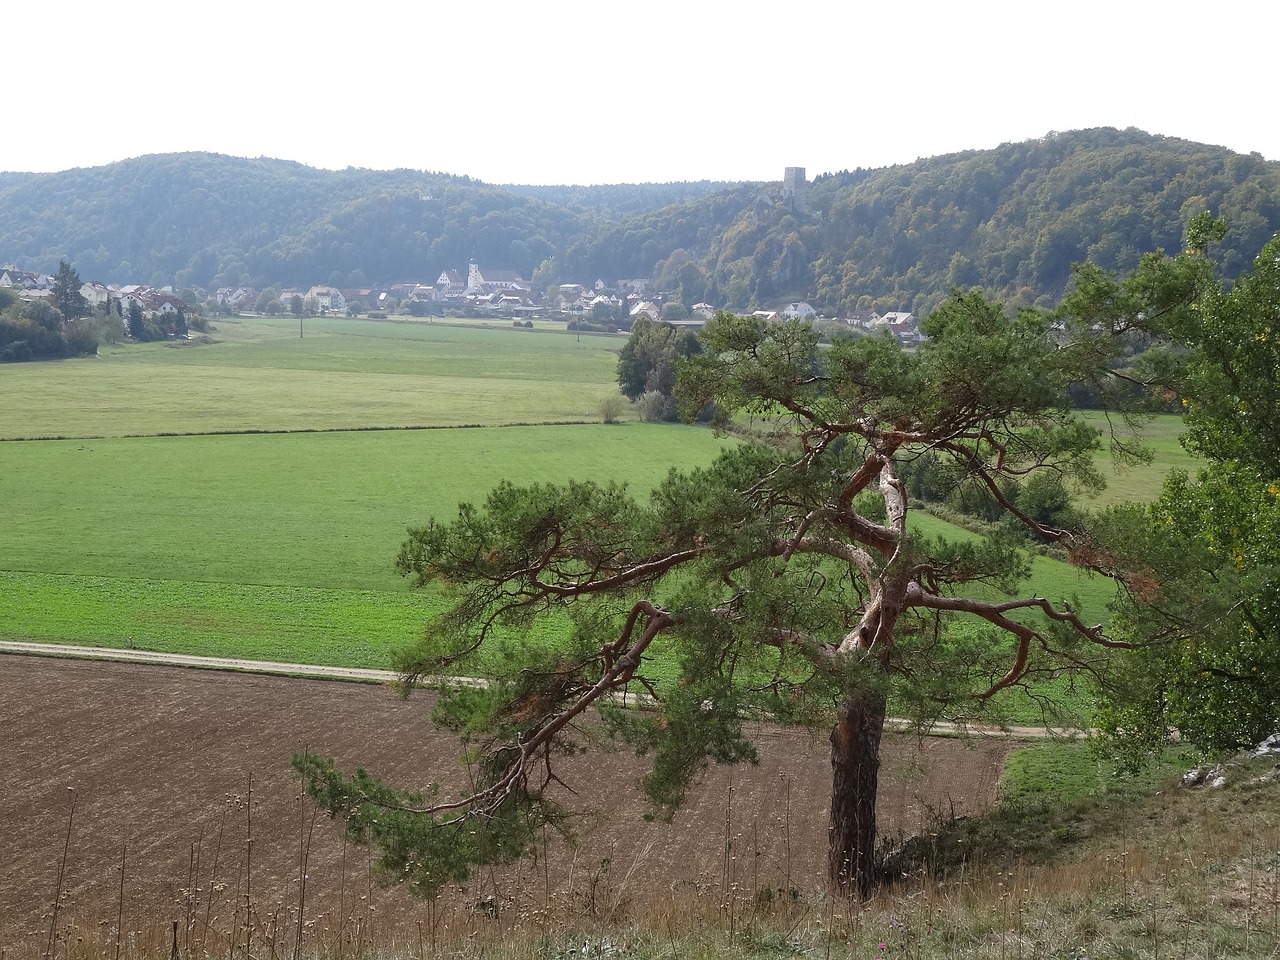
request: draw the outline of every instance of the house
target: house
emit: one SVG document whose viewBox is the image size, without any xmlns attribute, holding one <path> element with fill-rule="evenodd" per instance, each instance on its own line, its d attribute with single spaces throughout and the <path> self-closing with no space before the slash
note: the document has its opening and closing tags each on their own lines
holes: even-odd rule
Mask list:
<svg viewBox="0 0 1280 960">
<path fill-rule="evenodd" d="M 780 314 L 776 311 L 761 310 L 752 312 L 751 316 L 757 319 L 761 319 L 767 323 L 774 323 L 778 322 L 782 319 Z"/>
<path fill-rule="evenodd" d="M 341 291 L 349 309 L 355 303 L 367 305 L 374 303 L 376 300 L 376 293 L 374 288 L 343 288 Z"/>
<path fill-rule="evenodd" d="M 857 327 L 864 330 L 869 330 L 880 324 L 882 318 L 873 310 L 864 310 L 851 313 L 844 319 L 848 325 Z"/>
<path fill-rule="evenodd" d="M 185 315 L 188 311 L 187 304 L 177 296 L 167 293 L 156 293 L 146 298 L 146 310 L 154 315 L 166 316 Z"/>
<path fill-rule="evenodd" d="M 258 291 L 247 287 L 224 287 L 217 290 L 214 294 L 219 305 L 230 310 L 251 309 L 256 304 L 258 297 Z"/>
<path fill-rule="evenodd" d="M 920 331 L 917 319 L 910 312 L 887 312 L 880 319 L 879 327 L 888 330 L 903 345 L 912 345 L 920 343 L 924 338 Z"/>
<path fill-rule="evenodd" d="M 608 295 L 600 294 L 590 299 L 588 306 L 590 308 L 595 308 L 598 304 L 602 304 L 609 309 L 612 314 L 617 315 L 623 307 L 623 302 L 619 297 Z"/>
<path fill-rule="evenodd" d="M 660 307 L 652 301 L 642 300 L 629 310 L 629 315 L 633 321 L 643 316 L 655 322 L 660 320 Z"/>
<path fill-rule="evenodd" d="M 119 302 L 121 315 L 127 317 L 135 306 L 144 316 L 148 310 L 147 298 L 152 292 L 148 286 L 135 284 L 130 284 L 119 287 L 117 293 L 117 298 Z"/>
<path fill-rule="evenodd" d="M 444 270 L 436 280 L 435 287 L 438 296 L 442 299 L 454 299 L 463 297 L 467 288 L 467 281 L 458 270 Z"/>
<path fill-rule="evenodd" d="M 529 314 L 535 312 L 536 306 L 530 293 L 518 290 L 510 290 L 494 295 L 493 307 L 503 314 L 509 313 L 513 316 L 517 313 Z"/>
<path fill-rule="evenodd" d="M 566 284 L 559 287 L 556 296 L 548 305 L 549 309 L 578 316 L 587 312 L 592 305 L 594 300 L 580 284 Z"/>
<path fill-rule="evenodd" d="M 80 294 L 91 307 L 97 307 L 109 303 L 112 296 L 112 290 L 107 286 L 98 282 L 86 282 L 81 284 Z"/>
<path fill-rule="evenodd" d="M 811 320 L 818 316 L 818 312 L 807 302 L 794 302 L 789 304 L 780 312 L 784 318 L 791 319 Z"/>
<path fill-rule="evenodd" d="M 380 304 L 386 304 L 390 301 L 398 302 L 402 302 L 410 298 L 419 285 L 416 283 L 396 283 L 389 286 L 385 292 L 379 298 Z"/>
<path fill-rule="evenodd" d="M 341 291 L 336 288 L 325 286 L 312 286 L 304 296 L 304 302 L 309 304 L 313 302 L 321 312 L 342 312 L 346 310 L 346 299 Z"/>
<path fill-rule="evenodd" d="M 21 270 L 12 265 L 6 265 L 0 268 L 0 287 L 14 288 L 27 290 L 48 288 L 52 286 L 52 278 L 44 277 L 30 271 Z"/>
<path fill-rule="evenodd" d="M 704 320 L 711 319 L 717 311 L 717 308 L 710 304 L 705 302 L 695 304 L 690 308 L 690 312 L 693 317 L 700 318 Z"/>
</svg>

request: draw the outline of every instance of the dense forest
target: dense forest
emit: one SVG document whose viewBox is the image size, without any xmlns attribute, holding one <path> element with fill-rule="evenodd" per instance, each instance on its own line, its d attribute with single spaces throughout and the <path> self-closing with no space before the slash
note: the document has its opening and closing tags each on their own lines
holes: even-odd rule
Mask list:
<svg viewBox="0 0 1280 960">
<path fill-rule="evenodd" d="M 803 298 L 831 316 L 866 309 L 928 311 L 954 287 L 980 286 L 1012 302 L 1051 302 L 1062 295 L 1073 263 L 1088 259 L 1107 269 L 1130 269 L 1144 251 L 1180 249 L 1186 219 L 1203 209 L 1227 219 L 1232 229 L 1221 255 L 1224 273 L 1232 277 L 1280 226 L 1280 164 L 1251 155 L 1136 131 L 1105 128 L 1048 135 L 1040 139 L 927 159 L 887 168 L 819 174 L 800 198 L 784 194 L 780 184 L 700 183 L 549 187 L 489 185 L 469 178 L 418 171 L 319 170 L 291 162 L 197 153 L 158 155 L 54 174 L 0 174 L 0 261 L 47 272 L 66 257 L 86 279 L 194 287 L 332 284 L 343 288 L 407 281 L 432 282 L 443 269 L 462 269 L 472 257 L 486 267 L 515 270 L 538 285 L 645 277 L 673 298 L 745 311 Z"/>
</svg>

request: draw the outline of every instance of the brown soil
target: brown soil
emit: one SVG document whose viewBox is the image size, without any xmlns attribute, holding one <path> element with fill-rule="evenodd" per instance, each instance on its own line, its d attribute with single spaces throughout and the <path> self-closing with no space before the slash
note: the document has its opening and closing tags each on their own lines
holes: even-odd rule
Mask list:
<svg viewBox="0 0 1280 960">
<path fill-rule="evenodd" d="M 302 750 L 335 757 L 347 770 L 361 765 L 401 787 L 459 780 L 456 740 L 432 729 L 427 693 L 403 701 L 386 686 L 0 654 L 0 941 L 12 956 L 46 948 L 51 931 L 65 944 L 80 936 L 111 942 L 119 913 L 127 937 L 167 943 L 175 921 L 184 947 L 211 947 L 243 930 L 246 903 L 258 938 L 276 948 L 293 942 L 299 911 L 299 866 L 306 859 L 303 928 L 310 939 L 378 941 L 387 930 L 420 929 L 434 915 L 401 889 L 371 883 L 367 851 L 342 843 L 337 825 L 304 805 L 288 761 Z M 474 877 L 467 890 L 453 890 L 434 914 L 495 903 L 505 912 L 616 910 L 655 894 L 695 890 L 817 890 L 824 874 L 830 772 L 824 738 L 788 729 L 760 728 L 758 767 L 712 768 L 671 825 L 647 822 L 636 785 L 645 761 L 596 749 L 565 762 L 561 777 L 577 791 L 570 804 L 583 812 L 576 847 L 553 844 L 544 860 Z M 928 822 L 930 807 L 973 814 L 989 807 L 1008 745 L 996 740 L 928 739 L 887 735 L 878 808 L 882 835 L 915 831 Z M 61 901 L 52 916 L 61 871 Z"/>
</svg>

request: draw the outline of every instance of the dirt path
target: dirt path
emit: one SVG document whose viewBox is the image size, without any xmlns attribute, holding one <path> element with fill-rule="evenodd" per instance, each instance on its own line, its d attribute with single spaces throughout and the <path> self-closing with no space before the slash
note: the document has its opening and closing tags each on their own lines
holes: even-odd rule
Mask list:
<svg viewBox="0 0 1280 960">
<path fill-rule="evenodd" d="M 232 658 L 220 658 L 141 650 L 0 640 L 0 653 L 6 653 L 183 667 L 287 676 L 310 677 L 383 683 L 394 683 L 398 676 L 392 671 L 319 665 L 288 663 Z"/>
<path fill-rule="evenodd" d="M 398 681 L 399 675 L 393 671 L 375 669 L 188 655 L 141 650 L 0 640 L 0 654 L 5 653 L 181 667 L 272 675 L 392 684 Z M 976 724 L 959 724 L 940 721 L 933 725 L 931 732 L 944 735 L 967 735 L 1037 739 L 1076 735 L 1078 731 L 1032 726 L 1010 726 L 1000 728 Z M 887 722 L 893 729 L 908 730 L 912 727 L 906 721 L 891 719 Z"/>
</svg>

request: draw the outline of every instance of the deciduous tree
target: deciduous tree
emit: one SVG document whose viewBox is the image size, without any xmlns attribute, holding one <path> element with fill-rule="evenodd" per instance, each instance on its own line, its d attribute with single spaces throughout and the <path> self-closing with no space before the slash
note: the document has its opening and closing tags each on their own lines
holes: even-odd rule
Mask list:
<svg viewBox="0 0 1280 960">
<path fill-rule="evenodd" d="M 1137 764 L 1162 746 L 1170 733 L 1209 752 L 1254 744 L 1280 728 L 1280 377 L 1280 237 L 1264 245 L 1251 271 L 1227 290 L 1215 280 L 1208 247 L 1222 237 L 1225 225 L 1202 215 L 1191 222 L 1187 251 L 1176 257 L 1150 256 L 1131 274 L 1116 278 L 1086 270 L 1069 306 L 1106 324 L 1130 317 L 1150 346 L 1127 373 L 1163 398 L 1178 396 L 1186 412 L 1183 445 L 1206 461 L 1195 477 L 1174 474 L 1154 505 L 1112 511 L 1098 530 L 1099 561 L 1112 565 L 1125 587 L 1112 620 L 1117 634 L 1144 641 L 1145 651 L 1116 664 L 1115 682 L 1108 686 L 1099 722 L 1118 752 Z"/>
<path fill-rule="evenodd" d="M 690 331 L 677 329 L 667 324 L 653 322 L 642 317 L 634 322 L 627 342 L 619 353 L 617 377 L 622 393 L 634 401 L 649 391 L 655 391 L 668 398 L 672 398 L 675 385 L 677 361 L 696 354 L 700 349 L 696 336 Z"/>
</svg>

